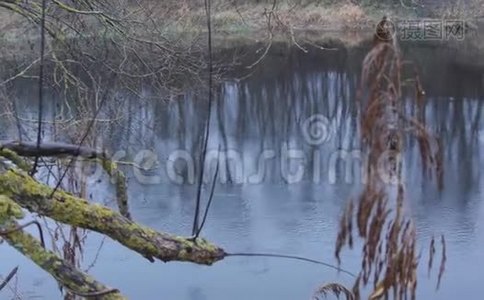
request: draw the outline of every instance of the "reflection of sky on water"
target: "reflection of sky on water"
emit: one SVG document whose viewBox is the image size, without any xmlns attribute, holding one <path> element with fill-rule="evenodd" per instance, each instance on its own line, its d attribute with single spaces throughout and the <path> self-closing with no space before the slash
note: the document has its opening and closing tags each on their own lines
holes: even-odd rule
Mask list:
<svg viewBox="0 0 484 300">
<path fill-rule="evenodd" d="M 357 111 L 355 104 L 355 82 L 358 72 L 356 63 L 344 55 L 335 55 L 328 59 L 317 56 L 306 59 L 300 54 L 291 53 L 285 62 L 269 56 L 266 67 L 277 71 L 269 75 L 265 69 L 243 82 L 226 82 L 219 90 L 219 102 L 213 109 L 211 149 L 233 150 L 239 155 L 244 177 L 257 171 L 260 154 L 263 150 L 273 149 L 276 157 L 265 161 L 266 177 L 258 184 L 218 184 L 213 204 L 203 235 L 231 251 L 273 252 L 299 255 L 333 261 L 334 246 L 340 213 L 348 199 L 358 191 L 358 169 L 352 172 L 352 181 L 345 182 L 346 168 L 342 163 L 332 165 L 331 155 L 340 150 L 358 150 Z M 427 280 L 425 266 L 421 271 L 419 287 L 422 299 L 473 299 L 484 292 L 481 281 L 484 268 L 484 212 L 482 197 L 484 163 L 479 149 L 484 146 L 482 117 L 482 88 L 471 85 L 472 81 L 454 86 L 444 85 L 443 92 L 434 86 L 434 82 L 446 82 L 448 74 L 428 71 L 438 67 L 430 63 L 423 76 L 424 85 L 429 86 L 426 110 L 427 125 L 443 140 L 445 159 L 445 188 L 441 193 L 422 176 L 416 146 L 411 143 L 405 157 L 408 203 L 409 210 L 414 215 L 425 265 L 427 246 L 432 235 L 444 234 L 447 241 L 448 263 L 442 289 L 434 294 L 435 279 Z M 350 283 L 351 279 L 319 266 L 297 262 L 264 258 L 231 258 L 208 267 L 183 263 L 153 264 L 107 239 L 92 274 L 107 284 L 118 287 L 133 299 L 158 299 L 162 296 L 172 299 L 202 300 L 213 299 L 307 299 L 319 284 L 336 280 Z M 166 159 L 176 150 L 184 150 L 195 157 L 200 146 L 205 102 L 189 94 L 185 98 L 168 103 L 132 99 L 108 108 L 126 115 L 125 122 L 100 128 L 108 146 L 113 152 L 124 149 L 131 158 L 142 149 L 153 150 L 161 165 L 153 172 L 162 179 L 160 185 L 140 185 L 132 171 L 128 172 L 130 180 L 130 205 L 135 219 L 157 229 L 184 235 L 189 234 L 194 206 L 195 186 L 171 184 L 166 172 Z M 0 274 L 4 274 L 16 264 L 20 265 L 20 289 L 26 297 L 31 293 L 52 299 L 58 296 L 56 284 L 42 271 L 9 247 L 2 245 L 1 256 Z M 281 176 L 281 149 L 285 144 L 303 152 L 305 176 L 301 182 L 287 185 Z M 301 132 L 301 123 L 313 114 L 321 114 L 327 117 L 332 134 L 330 139 L 317 146 L 308 145 Z M 84 262 L 86 266 L 92 261 L 101 241 L 100 235 L 90 234 L 86 244 Z M 360 264 L 359 249 L 344 252 L 343 267 L 356 271 Z M 105 182 L 92 184 L 91 191 L 100 199 L 113 198 Z M 2 137 L 13 137 L 17 133 L 15 127 L 1 119 L 3 129 Z M 36 115 L 26 98 L 24 102 L 22 116 L 27 119 Z M 227 178 L 237 182 L 233 166 L 226 169 Z M 184 177 L 189 170 L 182 163 L 175 170 Z M 312 182 L 315 169 L 320 169 L 320 180 L 316 185 Z M 337 179 L 334 185 L 329 181 L 331 168 Z M 461 78 L 470 77 L 462 70 Z"/>
</svg>

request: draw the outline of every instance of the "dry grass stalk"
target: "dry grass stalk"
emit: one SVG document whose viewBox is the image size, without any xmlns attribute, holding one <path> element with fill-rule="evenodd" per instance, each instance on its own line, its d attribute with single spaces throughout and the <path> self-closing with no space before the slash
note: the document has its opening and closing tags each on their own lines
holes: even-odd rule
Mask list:
<svg viewBox="0 0 484 300">
<path fill-rule="evenodd" d="M 404 110 L 402 91 L 402 61 L 398 46 L 392 39 L 384 40 L 375 38 L 374 46 L 364 60 L 359 98 L 361 108 L 360 121 L 362 143 L 367 156 L 366 183 L 357 202 L 351 202 L 341 218 L 340 229 L 336 243 L 335 257 L 340 261 L 340 251 L 346 246 L 353 248 L 353 217 L 357 226 L 356 232 L 363 241 L 363 255 L 362 268 L 352 292 L 353 299 L 360 299 L 360 289 L 369 285 L 373 286 L 374 291 L 368 298 L 375 299 L 391 296 L 395 299 L 416 298 L 418 255 L 416 249 L 416 232 L 412 221 L 405 211 L 405 185 L 402 176 L 402 163 L 401 158 L 405 145 L 404 140 L 408 135 L 415 137 L 418 142 L 423 171 L 430 175 L 435 174 L 440 187 L 442 187 L 442 154 L 440 143 L 427 129 L 424 122 L 424 92 L 417 75 L 415 79 L 415 104 L 418 108 L 415 116 Z M 442 258 L 439 275 L 439 281 L 445 269 L 445 241 L 442 236 Z M 436 243 L 432 239 L 428 268 L 432 268 Z M 322 286 L 331 291 L 333 286 Z"/>
<path fill-rule="evenodd" d="M 347 300 L 356 300 L 355 296 L 352 291 L 348 289 L 344 286 L 340 284 L 336 283 L 329 283 L 320 287 L 316 292 L 313 299 L 317 300 L 321 298 L 322 297 L 326 297 L 330 295 L 334 295 L 339 299 L 340 296 L 344 296 Z"/>
</svg>

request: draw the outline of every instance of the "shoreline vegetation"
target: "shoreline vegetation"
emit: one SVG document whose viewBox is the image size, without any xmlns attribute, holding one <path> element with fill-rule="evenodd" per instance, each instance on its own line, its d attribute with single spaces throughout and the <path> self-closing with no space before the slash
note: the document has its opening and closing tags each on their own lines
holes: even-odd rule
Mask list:
<svg viewBox="0 0 484 300">
<path fill-rule="evenodd" d="M 400 21 L 429 19 L 438 20 L 461 20 L 465 22 L 466 40 L 417 41 L 433 47 L 444 45 L 462 57 L 463 64 L 480 68 L 484 66 L 474 62 L 484 61 L 484 55 L 475 54 L 484 48 L 484 43 L 478 38 L 484 14 L 484 6 L 481 0 L 454 1 L 410 0 L 318 0 L 237 0 L 229 1 L 215 0 L 212 5 L 211 21 L 214 54 L 230 49 L 237 53 L 238 48 L 260 48 L 255 57 L 261 57 L 263 52 L 276 45 L 292 45 L 306 52 L 310 48 L 329 50 L 369 47 L 377 24 L 385 15 L 396 24 Z M 100 6 L 112 14 L 114 20 L 131 28 L 128 34 L 150 42 L 132 46 L 134 52 L 145 55 L 147 61 L 156 53 L 147 49 L 148 43 L 162 45 L 161 51 L 177 53 L 184 57 L 192 56 L 194 61 L 199 61 L 206 51 L 206 17 L 203 5 L 193 0 L 173 1 L 140 1 L 120 0 L 119 7 Z M 0 0 L 0 56 L 3 66 L 0 71 L 8 80 L 26 68 L 35 71 L 39 50 L 39 25 L 35 18 L 23 15 L 16 10 L 6 8 L 2 3 L 10 4 L 11 0 Z M 52 31 L 61 33 L 60 37 L 51 40 L 58 40 L 58 45 L 74 45 L 77 49 L 55 45 L 50 48 L 57 54 L 75 51 L 95 57 L 103 50 L 104 41 L 116 40 L 114 48 L 120 49 L 123 45 L 135 43 L 133 39 L 121 36 L 116 28 L 110 28 L 103 16 L 85 14 L 72 25 L 66 25 L 73 14 L 73 8 L 57 7 L 51 3 Z M 198 73 L 201 65 L 191 65 L 192 74 Z M 81 35 L 75 27 L 83 27 Z M 115 56 L 123 57 L 119 49 Z M 92 50 L 89 44 L 97 44 Z M 470 63 L 468 53 L 472 53 Z M 16 70 L 15 74 L 11 73 L 12 68 Z"/>
<path fill-rule="evenodd" d="M 211 18 L 215 46 L 224 48 L 228 40 L 231 44 L 247 44 L 260 42 L 268 39 L 269 34 L 274 41 L 291 41 L 297 44 L 300 38 L 304 41 L 336 41 L 348 46 L 356 45 L 363 41 L 371 39 L 376 25 L 384 15 L 395 23 L 402 20 L 432 19 L 437 20 L 451 19 L 464 21 L 468 30 L 477 31 L 480 23 L 484 20 L 484 7 L 479 0 L 474 0 L 452 3 L 456 1 L 394 0 L 377 1 L 373 0 L 355 0 L 339 1 L 327 0 L 319 1 L 309 0 L 285 1 L 239 0 L 235 1 L 214 1 Z M 144 10 L 151 11 L 146 17 L 156 28 L 146 36 L 156 34 L 168 39 L 192 41 L 198 39 L 206 33 L 204 6 L 190 0 L 178 2 L 168 1 L 166 5 L 153 4 L 149 1 L 141 1 L 141 3 L 147 2 Z M 7 0 L 0 0 L 0 44 L 10 45 L 18 56 L 36 47 L 38 36 L 38 24 L 29 19 L 2 6 L 2 2 L 12 2 Z M 86 24 L 91 33 L 84 33 L 82 37 L 106 35 L 92 17 L 88 16 Z M 129 1 L 121 1 L 126 3 L 124 8 L 126 15 L 135 14 L 139 7 L 130 7 Z M 62 32 L 69 32 L 72 28 L 63 24 Z M 140 23 L 138 29 L 141 33 L 147 26 Z M 0 58 L 8 55 L 9 51 L 0 51 Z M 64 38 L 76 37 L 77 32 L 74 30 L 71 37 L 68 33 Z M 17 44 L 28 44 L 23 47 Z M 162 15 L 157 11 L 165 11 Z"/>
</svg>

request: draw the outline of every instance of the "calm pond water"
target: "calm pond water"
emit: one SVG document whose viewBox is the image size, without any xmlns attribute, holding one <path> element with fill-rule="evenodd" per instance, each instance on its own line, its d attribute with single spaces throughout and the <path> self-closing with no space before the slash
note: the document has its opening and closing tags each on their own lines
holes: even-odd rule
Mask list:
<svg viewBox="0 0 484 300">
<path fill-rule="evenodd" d="M 231 252 L 265 252 L 298 255 L 335 263 L 333 254 L 340 214 L 351 196 L 356 196 L 361 186 L 357 159 L 349 170 L 336 158 L 359 151 L 355 92 L 365 48 L 345 49 L 330 52 L 312 49 L 306 54 L 295 47 L 276 46 L 249 78 L 235 79 L 247 74 L 247 69 L 241 68 L 218 89 L 218 102 L 213 108 L 209 148 L 211 157 L 216 159 L 218 146 L 232 163 L 222 164 L 216 191 L 203 236 Z M 484 159 L 481 150 L 484 145 L 484 124 L 483 120 L 484 84 L 481 71 L 472 64 L 472 52 L 458 52 L 449 48 L 424 45 L 409 45 L 403 48 L 407 58 L 415 61 L 421 71 L 422 82 L 427 92 L 426 117 L 429 128 L 443 139 L 445 158 L 445 188 L 440 192 L 421 174 L 416 146 L 410 140 L 405 157 L 408 207 L 415 220 L 422 257 L 418 291 L 419 299 L 480 299 L 484 293 L 484 198 Z M 135 220 L 156 229 L 189 236 L 194 208 L 195 188 L 190 159 L 197 160 L 206 103 L 189 93 L 170 102 L 158 101 L 149 87 L 139 91 L 143 99 L 122 93 L 114 96 L 106 111 L 124 116 L 123 121 L 103 126 L 100 136 L 108 148 L 122 159 L 145 157 L 151 153 L 159 162 L 158 168 L 148 172 L 127 168 L 131 211 Z M 118 288 L 131 299 L 155 300 L 162 299 L 198 300 L 239 299 L 310 299 L 318 285 L 329 282 L 353 283 L 352 278 L 321 266 L 297 261 L 268 258 L 228 258 L 209 267 L 177 262 L 154 264 L 114 242 L 93 233 L 88 235 L 84 249 L 83 268 L 87 268 L 99 253 L 96 262 L 90 271 L 100 281 Z M 7 245 L 0 245 L 0 274 L 6 274 L 13 266 L 20 265 L 18 287 L 23 299 L 61 299 L 55 280 Z M 444 234 L 447 242 L 447 265 L 441 288 L 436 292 L 436 274 L 429 279 L 426 270 L 428 247 L 431 237 Z M 18 82 L 19 110 L 23 118 L 35 117 L 35 112 L 29 95 L 35 95 L 35 89 Z M 95 199 L 113 199 L 112 189 L 104 179 L 100 182 L 90 178 L 90 191 Z M 342 268 L 357 272 L 361 263 L 360 248 L 344 252 Z M 15 138 L 16 127 L 2 120 L 0 138 Z M 322 137 L 308 129 L 308 118 L 323 125 Z M 0 295 L 0 299 L 12 299 L 12 292 L 6 289 Z M 208 196 L 208 184 L 203 193 Z"/>
</svg>

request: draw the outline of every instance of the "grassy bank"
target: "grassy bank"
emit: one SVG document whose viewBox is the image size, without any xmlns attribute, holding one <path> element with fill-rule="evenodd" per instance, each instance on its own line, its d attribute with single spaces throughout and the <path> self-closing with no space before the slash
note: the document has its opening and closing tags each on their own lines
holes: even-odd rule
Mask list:
<svg viewBox="0 0 484 300">
<path fill-rule="evenodd" d="M 434 1 L 430 0 L 337 0 L 292 0 L 278 0 L 274 1 L 268 0 L 238 0 L 236 1 L 213 1 L 212 10 L 212 24 L 215 31 L 229 33 L 251 33 L 261 31 L 265 31 L 269 28 L 275 31 L 302 30 L 337 31 L 346 30 L 373 29 L 377 22 L 385 15 L 395 20 L 402 19 L 431 18 L 442 19 L 459 19 L 471 21 L 484 15 L 484 0 L 455 1 L 449 0 Z M 193 4 L 193 1 L 185 0 L 174 6 L 161 8 L 161 10 L 173 12 L 165 30 L 182 31 L 203 30 L 206 22 L 205 10 L 200 3 Z"/>
<path fill-rule="evenodd" d="M 265 35 L 269 29 L 275 33 L 294 31 L 324 31 L 361 30 L 373 28 L 383 15 L 394 16 L 411 16 L 413 11 L 387 5 L 359 5 L 341 2 L 329 3 L 322 1 L 312 1 L 308 3 L 295 4 L 286 0 L 274 2 L 270 1 L 215 1 L 212 8 L 212 29 L 219 34 L 245 36 L 257 38 L 260 34 Z M 194 1 L 186 0 L 181 2 L 153 3 L 146 1 L 141 1 L 145 7 L 146 11 L 150 11 L 149 17 L 158 24 L 158 31 L 167 36 L 179 36 L 181 32 L 186 35 L 195 35 L 206 30 L 206 13 L 203 6 Z M 30 21 L 19 15 L 0 7 L 0 39 L 11 42 L 21 38 L 35 38 L 38 34 L 38 28 Z M 139 8 L 131 7 L 132 11 Z"/>
<path fill-rule="evenodd" d="M 272 43 L 283 42 L 297 46 L 303 51 L 314 46 L 321 48 L 349 48 L 357 46 L 372 38 L 376 24 L 385 15 L 394 20 L 422 18 L 452 18 L 475 20 L 480 15 L 484 0 L 471 0 L 454 4 L 444 0 L 440 2 L 419 0 L 318 0 L 234 0 L 228 1 L 212 0 L 211 14 L 214 49 L 235 49 L 255 45 L 261 49 L 253 55 L 258 58 Z M 105 23 L 105 17 L 98 15 L 74 14 L 50 3 L 48 9 L 48 25 L 61 35 L 57 42 L 48 46 L 58 57 L 83 59 L 98 70 L 101 63 L 105 64 L 107 60 L 98 60 L 108 52 L 109 72 L 122 67 L 121 73 L 127 72 L 126 68 L 139 76 L 153 72 L 150 68 L 157 64 L 162 71 L 167 64 L 175 69 L 186 61 L 190 61 L 181 72 L 166 71 L 171 77 L 177 73 L 176 81 L 190 70 L 194 74 L 204 68 L 203 63 L 206 50 L 206 13 L 201 0 L 162 1 L 140 0 L 136 5 L 131 0 L 102 1 L 93 0 L 97 4 L 96 11 L 106 10 L 115 20 L 122 20 L 118 26 L 126 30 L 127 35 L 120 34 L 116 27 Z M 5 8 L 0 5 L 0 73 L 10 76 L 21 71 L 38 57 L 40 43 L 38 24 Z M 482 41 L 476 33 L 471 37 L 466 35 L 465 44 L 460 40 L 454 48 L 458 51 L 484 49 Z M 31 9 L 38 11 L 38 0 L 33 0 Z M 132 63 L 126 67 L 125 61 Z M 161 47 L 152 47 L 155 43 Z"/>
<path fill-rule="evenodd" d="M 425 0 L 228 0 L 212 0 L 212 23 L 214 31 L 230 34 L 251 33 L 270 30 L 276 31 L 320 30 L 325 31 L 374 28 L 375 24 L 385 15 L 395 19 L 426 18 L 455 18 L 468 20 L 484 16 L 484 0 L 467 0 L 463 1 L 443 0 L 439 1 Z M 138 19 L 139 23 L 155 22 L 158 26 L 161 33 L 199 32 L 205 30 L 206 16 L 203 1 L 185 0 L 177 1 L 173 0 L 161 1 L 143 0 L 135 2 L 127 0 L 120 0 L 115 11 L 109 11 L 110 15 L 123 18 L 128 15 L 137 15 L 142 10 L 143 16 Z M 29 21 L 0 5 L 0 37 L 11 39 L 29 35 Z M 7 0 L 0 0 L 1 4 Z"/>
</svg>

